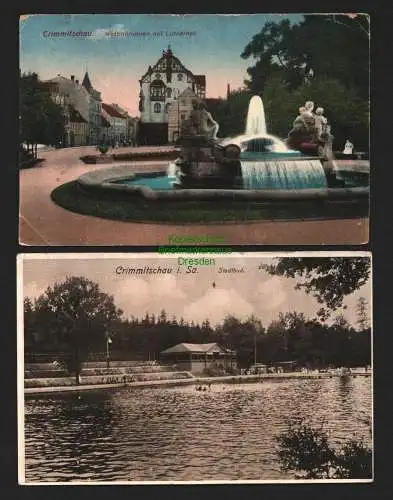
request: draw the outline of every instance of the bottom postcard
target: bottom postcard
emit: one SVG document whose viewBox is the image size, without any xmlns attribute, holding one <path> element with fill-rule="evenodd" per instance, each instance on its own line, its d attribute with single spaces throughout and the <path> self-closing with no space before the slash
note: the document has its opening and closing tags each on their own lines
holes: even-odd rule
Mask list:
<svg viewBox="0 0 393 500">
<path fill-rule="evenodd" d="M 248 253 L 216 254 L 201 252 L 196 254 L 115 254 L 34 254 L 18 256 L 18 355 L 19 483 L 26 485 L 76 484 L 340 482 L 371 482 L 373 476 L 372 256 L 366 252 Z"/>
</svg>

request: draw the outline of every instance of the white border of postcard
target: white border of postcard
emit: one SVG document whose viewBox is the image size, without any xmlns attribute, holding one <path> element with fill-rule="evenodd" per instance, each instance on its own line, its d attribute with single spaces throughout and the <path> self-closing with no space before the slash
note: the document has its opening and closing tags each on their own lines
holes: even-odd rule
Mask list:
<svg viewBox="0 0 393 500">
<path fill-rule="evenodd" d="M 220 480 L 192 481 L 71 481 L 64 482 L 60 481 L 50 481 L 46 482 L 32 481 L 26 482 L 25 477 L 24 448 L 24 367 L 23 302 L 23 264 L 24 260 L 61 259 L 109 259 L 146 259 L 150 258 L 171 259 L 183 256 L 196 257 L 197 255 L 205 257 L 219 257 L 219 253 L 170 253 L 166 254 L 153 252 L 145 253 L 134 253 L 130 252 L 108 253 L 103 252 L 99 253 L 49 253 L 19 254 L 17 258 L 17 385 L 18 417 L 18 481 L 21 486 L 59 486 L 64 485 L 68 486 L 81 485 L 85 486 L 98 485 L 163 485 L 206 484 L 307 484 L 322 483 L 326 484 L 345 483 L 368 483 L 373 482 L 375 473 L 374 468 L 375 463 L 374 438 L 374 398 L 372 398 L 372 438 L 373 460 L 373 479 L 348 479 L 308 480 L 304 479 L 290 480 Z M 370 286 L 373 287 L 373 262 L 371 252 L 363 251 L 300 251 L 298 252 L 237 252 L 221 254 L 227 258 L 249 257 L 256 258 L 297 257 L 369 257 L 371 261 L 371 273 Z M 372 326 L 371 344 L 372 369 L 373 367 L 373 344 L 374 334 Z M 370 313 L 373 325 L 373 305 L 371 300 Z M 374 372 L 371 381 L 373 395 L 374 393 Z"/>
</svg>

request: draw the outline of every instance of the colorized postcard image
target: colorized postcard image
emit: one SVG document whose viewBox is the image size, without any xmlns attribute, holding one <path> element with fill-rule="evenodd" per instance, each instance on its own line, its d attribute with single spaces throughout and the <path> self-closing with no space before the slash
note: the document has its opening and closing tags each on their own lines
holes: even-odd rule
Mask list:
<svg viewBox="0 0 393 500">
<path fill-rule="evenodd" d="M 90 254 L 28 254 L 18 256 L 18 412 L 19 482 L 24 485 L 181 483 L 368 482 L 373 481 L 373 387 L 371 254 L 363 252 L 303 253 L 290 254 L 253 253 L 215 254 Z"/>
<path fill-rule="evenodd" d="M 369 242 L 369 114 L 370 22 L 368 14 L 299 14 L 198 15 L 128 14 L 25 15 L 20 17 L 20 98 L 19 103 L 20 243 L 26 245 L 106 245 L 157 246 L 177 244 L 272 245 L 360 244 Z"/>
</svg>

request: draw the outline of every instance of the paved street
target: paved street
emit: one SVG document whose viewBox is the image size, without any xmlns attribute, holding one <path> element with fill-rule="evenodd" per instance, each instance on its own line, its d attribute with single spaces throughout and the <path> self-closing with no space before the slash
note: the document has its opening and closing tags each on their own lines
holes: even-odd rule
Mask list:
<svg viewBox="0 0 393 500">
<path fill-rule="evenodd" d="M 364 242 L 368 239 L 368 219 L 348 219 L 317 221 L 268 221 L 240 223 L 226 223 L 169 225 L 165 224 L 112 221 L 73 213 L 58 206 L 51 200 L 50 195 L 53 190 L 60 185 L 75 179 L 82 174 L 91 170 L 105 168 L 110 165 L 86 165 L 78 159 L 81 155 L 97 153 L 94 146 L 85 147 L 41 151 L 38 157 L 46 159 L 39 166 L 20 171 L 20 243 L 26 245 L 66 245 L 73 246 L 96 245 L 161 245 L 168 244 L 168 235 L 173 234 L 184 236 L 220 236 L 230 245 L 264 244 L 279 245 L 354 244 Z M 147 161 L 134 163 L 134 171 L 155 171 L 166 168 L 166 162 Z M 134 148 L 118 148 L 113 153 L 132 151 Z M 150 148 L 136 148 L 140 151 Z"/>
</svg>

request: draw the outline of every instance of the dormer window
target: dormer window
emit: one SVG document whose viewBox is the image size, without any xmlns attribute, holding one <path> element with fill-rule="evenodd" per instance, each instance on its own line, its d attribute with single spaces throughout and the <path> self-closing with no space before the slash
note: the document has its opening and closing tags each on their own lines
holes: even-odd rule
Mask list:
<svg viewBox="0 0 393 500">
<path fill-rule="evenodd" d="M 155 76 L 156 79 L 159 80 L 161 79 L 161 74 L 160 73 L 156 73 Z"/>
<path fill-rule="evenodd" d="M 178 81 L 182 81 L 183 79 L 183 74 L 182 73 L 178 73 L 177 77 Z"/>
</svg>

